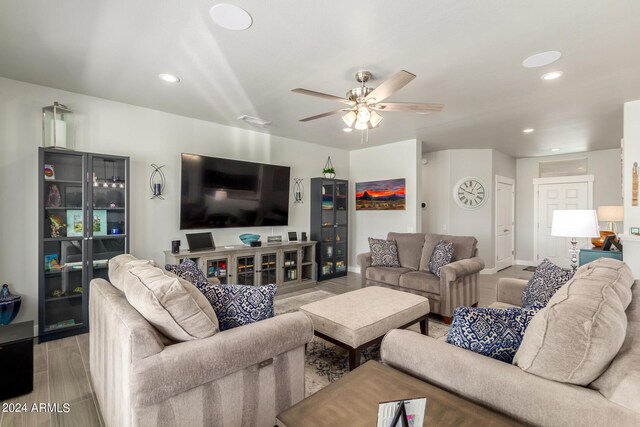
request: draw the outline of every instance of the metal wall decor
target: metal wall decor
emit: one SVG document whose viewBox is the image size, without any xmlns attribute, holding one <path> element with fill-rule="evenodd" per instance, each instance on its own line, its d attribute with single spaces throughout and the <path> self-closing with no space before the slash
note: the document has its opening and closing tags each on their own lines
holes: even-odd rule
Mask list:
<svg viewBox="0 0 640 427">
<path fill-rule="evenodd" d="M 301 178 L 294 178 L 294 185 L 293 189 L 294 197 L 294 203 L 303 203 L 304 193 L 303 179 Z"/>
<path fill-rule="evenodd" d="M 149 182 L 152 193 L 151 199 L 158 198 L 164 200 L 163 194 L 165 189 L 166 182 L 165 175 L 161 169 L 166 165 L 159 166 L 156 164 L 151 164 L 151 167 L 155 170 L 151 173 Z"/>
</svg>

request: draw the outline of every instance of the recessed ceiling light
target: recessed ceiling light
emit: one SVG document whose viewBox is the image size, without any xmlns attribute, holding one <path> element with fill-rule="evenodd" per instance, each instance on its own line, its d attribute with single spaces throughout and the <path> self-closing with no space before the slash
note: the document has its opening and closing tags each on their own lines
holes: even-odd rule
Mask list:
<svg viewBox="0 0 640 427">
<path fill-rule="evenodd" d="M 557 51 L 546 51 L 528 57 L 522 62 L 522 66 L 526 68 L 535 68 L 545 66 L 555 62 L 562 56 L 561 52 Z"/>
<path fill-rule="evenodd" d="M 563 73 L 560 71 L 552 71 L 554 72 L 549 72 L 541 76 L 542 79 L 545 80 L 553 80 L 558 78 L 562 76 Z"/>
<path fill-rule="evenodd" d="M 165 73 L 160 73 L 158 77 L 162 80 L 169 83 L 176 83 L 180 82 L 180 79 L 176 76 L 171 74 Z"/>
<path fill-rule="evenodd" d="M 352 132 L 353 129 L 349 127 L 345 127 L 347 128 L 343 128 L 343 131 L 347 133 Z"/>
<path fill-rule="evenodd" d="M 240 7 L 234 5 L 223 3 L 221 3 L 214 6 L 210 9 L 210 17 L 216 24 L 226 29 L 239 31 L 248 29 L 252 24 L 252 18 L 250 14 Z"/>
<path fill-rule="evenodd" d="M 553 152 L 557 152 L 561 150 L 558 148 L 552 148 L 551 151 Z"/>
<path fill-rule="evenodd" d="M 524 133 L 530 133 L 534 132 L 534 129 L 532 128 L 527 128 L 522 131 Z"/>
</svg>

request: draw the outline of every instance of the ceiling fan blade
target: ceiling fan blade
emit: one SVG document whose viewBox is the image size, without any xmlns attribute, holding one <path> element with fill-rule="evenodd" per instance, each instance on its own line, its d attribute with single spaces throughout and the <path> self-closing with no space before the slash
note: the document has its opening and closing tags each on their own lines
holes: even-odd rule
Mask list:
<svg viewBox="0 0 640 427">
<path fill-rule="evenodd" d="M 292 90 L 292 92 L 298 93 L 306 95 L 313 96 L 330 100 L 335 101 L 341 102 L 350 105 L 354 105 L 354 102 L 347 99 L 332 95 L 315 91 L 305 89 L 301 88 L 297 88 Z"/>
<path fill-rule="evenodd" d="M 341 110 L 336 110 L 328 112 L 305 118 L 298 120 L 301 122 L 305 122 L 325 117 L 340 113 L 344 111 L 348 111 L 348 109 L 339 109 Z"/>
<path fill-rule="evenodd" d="M 372 105 L 372 109 L 380 111 L 414 112 L 437 112 L 441 111 L 445 106 L 441 104 L 418 103 L 391 102 L 393 103 L 377 103 L 374 105 Z"/>
<path fill-rule="evenodd" d="M 377 103 L 387 98 L 412 81 L 417 76 L 404 70 L 401 70 L 385 81 L 370 93 L 366 98 L 367 100 L 374 99 Z"/>
</svg>

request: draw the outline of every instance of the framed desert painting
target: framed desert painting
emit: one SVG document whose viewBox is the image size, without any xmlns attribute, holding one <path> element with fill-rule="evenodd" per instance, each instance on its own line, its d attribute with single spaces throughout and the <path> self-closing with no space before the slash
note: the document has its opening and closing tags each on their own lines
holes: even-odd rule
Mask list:
<svg viewBox="0 0 640 427">
<path fill-rule="evenodd" d="M 405 191 L 405 178 L 400 179 L 395 179 L 365 182 L 356 183 L 356 210 L 406 210 Z"/>
</svg>

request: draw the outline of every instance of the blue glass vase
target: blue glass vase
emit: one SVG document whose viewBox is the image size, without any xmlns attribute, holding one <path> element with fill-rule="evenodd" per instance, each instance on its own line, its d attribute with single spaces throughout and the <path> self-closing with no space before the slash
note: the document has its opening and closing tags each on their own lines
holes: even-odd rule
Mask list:
<svg viewBox="0 0 640 427">
<path fill-rule="evenodd" d="M 6 285 L 5 283 L 0 291 L 0 325 L 8 325 L 14 320 L 18 313 L 21 305 L 21 296 L 10 294 L 7 283 Z"/>
</svg>

